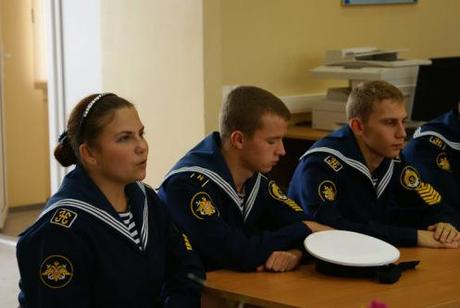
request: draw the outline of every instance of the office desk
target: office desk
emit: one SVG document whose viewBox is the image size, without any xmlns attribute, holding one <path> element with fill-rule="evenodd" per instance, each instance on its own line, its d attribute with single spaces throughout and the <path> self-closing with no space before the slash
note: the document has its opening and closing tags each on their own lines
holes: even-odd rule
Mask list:
<svg viewBox="0 0 460 308">
<path fill-rule="evenodd" d="M 284 273 L 241 273 L 224 270 L 209 272 L 207 276 L 207 284 L 203 296 L 220 302 L 224 298 L 230 301 L 237 302 L 243 301 L 248 304 L 269 307 L 366 307 L 373 300 L 387 304 L 389 308 L 398 307 L 439 307 L 447 308 L 460 307 L 460 249 L 451 250 L 445 249 L 411 248 L 402 248 L 400 261 L 419 260 L 421 261 L 415 270 L 404 271 L 399 281 L 394 284 L 380 284 L 370 279 L 346 278 L 327 276 L 315 271 L 313 262 L 303 265 L 295 271 Z"/>
</svg>

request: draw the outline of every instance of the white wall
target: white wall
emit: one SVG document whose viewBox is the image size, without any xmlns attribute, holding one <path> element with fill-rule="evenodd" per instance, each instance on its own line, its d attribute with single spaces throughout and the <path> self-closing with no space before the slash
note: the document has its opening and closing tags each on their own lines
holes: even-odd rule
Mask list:
<svg viewBox="0 0 460 308">
<path fill-rule="evenodd" d="M 116 0 L 101 0 L 102 24 L 101 32 L 102 42 L 102 78 L 104 90 L 114 92 L 132 101 L 137 107 L 146 129 L 146 137 L 150 146 L 150 151 L 146 182 L 156 187 L 165 174 L 184 153 L 204 136 L 204 110 L 202 0 L 138 0 L 134 1 Z"/>
<path fill-rule="evenodd" d="M 64 77 L 65 89 L 66 114 L 69 114 L 73 106 L 82 98 L 90 94 L 100 92 L 102 88 L 100 21 L 100 0 L 79 0 L 77 1 L 62 1 L 62 17 L 63 37 L 64 65 L 65 79 Z"/>
<path fill-rule="evenodd" d="M 56 192 L 63 178 L 65 171 L 53 157 L 53 152 L 59 136 L 64 130 L 68 117 L 74 105 L 81 99 L 90 94 L 102 91 L 101 53 L 100 22 L 100 0 L 82 0 L 76 1 L 44 0 L 44 6 L 45 20 L 47 25 L 48 73 L 49 112 L 50 164 L 51 195 Z"/>
</svg>

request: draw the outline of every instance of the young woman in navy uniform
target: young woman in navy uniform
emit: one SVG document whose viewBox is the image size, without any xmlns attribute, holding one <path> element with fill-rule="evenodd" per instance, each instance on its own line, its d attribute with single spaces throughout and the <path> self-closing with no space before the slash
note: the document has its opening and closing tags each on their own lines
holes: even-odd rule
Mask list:
<svg viewBox="0 0 460 308">
<path fill-rule="evenodd" d="M 17 256 L 21 278 L 19 300 L 22 307 L 199 307 L 201 286 L 192 281 L 189 276 L 204 280 L 203 268 L 186 235 L 178 231 L 154 191 L 140 181 L 145 179 L 148 148 L 144 135 L 144 128 L 133 105 L 121 97 L 110 93 L 88 96 L 75 107 L 69 119 L 67 129 L 61 136 L 55 151 L 55 157 L 65 167 L 75 164 L 75 169 L 67 174 L 58 192 L 52 196 L 37 221 L 21 235 L 17 245 Z"/>
</svg>

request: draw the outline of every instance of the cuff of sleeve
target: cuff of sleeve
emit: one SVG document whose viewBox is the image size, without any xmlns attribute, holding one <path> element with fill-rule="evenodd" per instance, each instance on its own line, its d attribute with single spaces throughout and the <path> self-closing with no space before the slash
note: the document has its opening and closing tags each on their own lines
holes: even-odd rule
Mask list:
<svg viewBox="0 0 460 308">
<path fill-rule="evenodd" d="M 394 244 L 401 246 L 405 246 L 412 247 L 417 246 L 417 230 L 415 229 L 408 229 L 405 231 L 400 233 L 400 236 L 397 243 Z"/>
<path fill-rule="evenodd" d="M 307 236 L 312 233 L 314 232 L 302 221 L 295 224 L 295 225 L 299 224 L 299 229 L 300 229 L 304 230 L 305 234 L 305 236 Z"/>
</svg>

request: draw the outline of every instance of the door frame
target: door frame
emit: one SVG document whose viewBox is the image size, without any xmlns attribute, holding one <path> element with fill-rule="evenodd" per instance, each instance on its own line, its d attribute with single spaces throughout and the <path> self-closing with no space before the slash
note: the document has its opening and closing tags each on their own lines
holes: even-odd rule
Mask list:
<svg viewBox="0 0 460 308">
<path fill-rule="evenodd" d="M 8 215 L 9 208 L 8 204 L 7 191 L 7 181 L 6 158 L 5 141 L 4 104 L 4 74 L 3 67 L 4 69 L 3 59 L 7 56 L 4 52 L 2 32 L 1 25 L 1 15 L 0 18 L 0 230 L 4 227 L 5 222 Z"/>
</svg>

